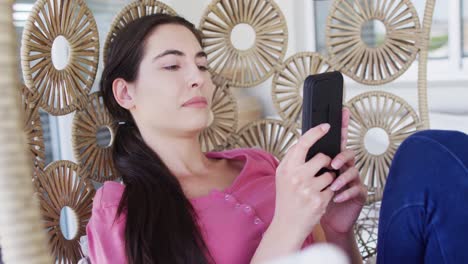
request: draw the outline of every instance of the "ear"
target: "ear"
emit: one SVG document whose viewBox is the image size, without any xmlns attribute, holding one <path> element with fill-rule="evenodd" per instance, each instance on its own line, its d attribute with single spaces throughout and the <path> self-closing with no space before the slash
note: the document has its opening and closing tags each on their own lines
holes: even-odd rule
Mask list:
<svg viewBox="0 0 468 264">
<path fill-rule="evenodd" d="M 113 81 L 112 88 L 114 97 L 119 105 L 124 108 L 128 110 L 132 109 L 135 105 L 134 98 L 134 86 L 128 83 L 128 82 L 121 78 L 118 78 Z"/>
</svg>

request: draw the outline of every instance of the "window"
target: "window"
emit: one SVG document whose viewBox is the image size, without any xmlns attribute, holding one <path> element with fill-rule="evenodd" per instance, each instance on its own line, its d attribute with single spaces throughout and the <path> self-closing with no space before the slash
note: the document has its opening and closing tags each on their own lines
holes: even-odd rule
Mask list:
<svg viewBox="0 0 468 264">
<path fill-rule="evenodd" d="M 53 149 L 51 148 L 52 144 L 52 133 L 55 131 L 51 131 L 53 126 L 56 123 L 50 120 L 53 118 L 46 112 L 42 110 L 40 110 L 40 118 L 43 131 L 43 135 L 45 146 L 45 158 L 46 156 L 45 165 L 46 165 L 52 162 L 53 160 Z"/>
<path fill-rule="evenodd" d="M 447 0 L 445 1 L 437 1 L 434 10 L 431 28 L 429 48 L 428 75 L 428 80 L 466 80 L 468 77 L 468 57 L 468 0 Z M 328 54 L 326 47 L 326 30 L 327 18 L 333 4 L 334 0 L 317 0 L 313 1 L 314 33 L 315 45 L 316 51 L 324 55 Z M 377 20 L 373 20 L 372 23 L 366 23 L 363 27 L 362 37 L 365 42 L 370 45 L 377 44 L 381 41 L 385 31 L 385 26 Z M 423 21 L 426 1 L 411 0 L 418 14 L 421 25 Z M 398 80 L 417 80 L 417 70 L 410 67 L 409 71 Z M 346 1 L 351 4 L 359 0 L 346 0 Z"/>
<path fill-rule="evenodd" d="M 326 28 L 327 18 L 332 2 L 331 0 L 327 0 L 325 1 L 314 1 L 314 7 L 315 29 L 315 33 L 316 51 L 322 54 L 327 54 L 326 45 Z"/>
<path fill-rule="evenodd" d="M 434 10 L 433 22 L 431 30 L 431 41 L 429 47 L 429 54 L 430 58 L 448 58 L 448 6 L 446 1 L 436 1 L 436 6 Z M 326 47 L 326 42 L 325 38 L 326 30 L 327 17 L 330 11 L 333 1 L 331 0 L 327 0 L 323 1 L 314 1 L 316 42 L 317 51 L 323 54 L 327 54 Z M 385 26 L 376 20 L 372 23 L 368 23 L 363 26 L 363 32 L 362 36 L 365 42 L 369 44 L 377 44 L 382 41 L 385 33 Z M 420 20 L 422 21 L 424 13 L 425 1 L 413 1 Z"/>
<path fill-rule="evenodd" d="M 433 18 L 431 28 L 430 40 L 429 47 L 429 59 L 444 59 L 448 58 L 449 54 L 449 40 L 448 5 L 446 1 L 436 1 L 436 5 L 434 9 Z M 424 16 L 425 1 L 413 1 L 418 12 L 421 23 Z"/>
<path fill-rule="evenodd" d="M 462 41 L 463 45 L 463 51 L 464 57 L 468 57 L 468 0 L 463 0 L 462 7 L 462 11 L 463 21 L 462 25 L 463 39 Z"/>
</svg>

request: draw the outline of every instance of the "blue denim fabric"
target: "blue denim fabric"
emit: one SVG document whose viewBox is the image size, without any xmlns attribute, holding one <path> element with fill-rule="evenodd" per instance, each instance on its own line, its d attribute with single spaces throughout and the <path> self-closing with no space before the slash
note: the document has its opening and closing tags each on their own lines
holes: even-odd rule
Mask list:
<svg viewBox="0 0 468 264">
<path fill-rule="evenodd" d="M 397 152 L 392 163 L 384 192 L 379 222 L 377 253 L 377 264 L 432 263 L 442 264 L 446 263 L 455 264 L 468 263 L 468 135 L 460 132 L 433 130 L 427 130 L 413 134 L 402 143 Z"/>
</svg>

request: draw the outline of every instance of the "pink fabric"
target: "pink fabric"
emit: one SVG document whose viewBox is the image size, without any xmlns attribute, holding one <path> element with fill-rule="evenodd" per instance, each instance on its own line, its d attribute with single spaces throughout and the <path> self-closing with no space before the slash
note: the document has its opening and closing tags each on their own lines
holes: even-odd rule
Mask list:
<svg viewBox="0 0 468 264">
<path fill-rule="evenodd" d="M 207 157 L 246 160 L 245 166 L 229 188 L 222 190 L 214 190 L 205 196 L 193 199 L 191 201 L 199 217 L 198 222 L 204 239 L 216 263 L 221 264 L 235 263 L 236 264 L 249 263 L 252 257 L 273 217 L 275 205 L 275 173 L 278 162 L 274 156 L 260 149 L 254 148 L 241 148 L 219 152 L 209 152 L 205 154 Z M 118 182 L 106 182 L 103 187 L 98 190 L 94 199 L 92 216 L 87 226 L 87 232 L 91 263 L 126 263 L 124 238 L 125 216 L 122 216 L 114 222 L 115 216 L 120 199 L 125 187 Z M 304 247 L 314 242 L 310 234 L 303 246 Z"/>
</svg>

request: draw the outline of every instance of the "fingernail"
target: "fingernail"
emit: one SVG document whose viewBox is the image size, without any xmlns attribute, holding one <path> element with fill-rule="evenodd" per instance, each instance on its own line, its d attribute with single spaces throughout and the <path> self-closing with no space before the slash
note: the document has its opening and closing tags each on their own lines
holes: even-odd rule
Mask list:
<svg viewBox="0 0 468 264">
<path fill-rule="evenodd" d="M 321 127 L 322 131 L 327 132 L 330 128 L 330 124 L 326 123 L 324 124 L 322 124 Z"/>
<path fill-rule="evenodd" d="M 333 184 L 332 184 L 330 188 L 332 191 L 336 191 L 340 189 L 341 187 L 341 181 L 339 180 L 335 180 Z"/>
<path fill-rule="evenodd" d="M 344 197 L 341 195 L 336 196 L 333 200 L 335 202 L 340 202 L 344 200 Z"/>
<path fill-rule="evenodd" d="M 342 164 L 343 166 L 343 162 L 342 161 L 337 159 L 338 160 L 334 160 L 331 165 L 334 169 L 338 169 L 341 168 Z"/>
</svg>

